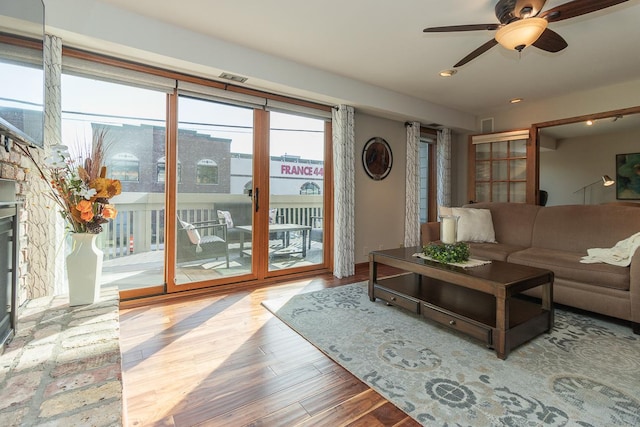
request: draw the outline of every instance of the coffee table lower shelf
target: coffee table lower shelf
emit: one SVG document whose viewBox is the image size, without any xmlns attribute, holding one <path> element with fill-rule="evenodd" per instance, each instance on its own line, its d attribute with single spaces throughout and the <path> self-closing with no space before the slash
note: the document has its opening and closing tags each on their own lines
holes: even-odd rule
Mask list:
<svg viewBox="0 0 640 427">
<path fill-rule="evenodd" d="M 493 295 L 412 273 L 377 280 L 374 284 L 372 301 L 378 298 L 390 305 L 398 306 L 425 318 L 466 334 L 481 341 L 489 348 L 495 348 L 497 335 L 496 324 L 496 299 Z M 551 329 L 551 314 L 538 303 L 517 296 L 509 299 L 509 311 L 505 341 L 507 351 Z"/>
</svg>

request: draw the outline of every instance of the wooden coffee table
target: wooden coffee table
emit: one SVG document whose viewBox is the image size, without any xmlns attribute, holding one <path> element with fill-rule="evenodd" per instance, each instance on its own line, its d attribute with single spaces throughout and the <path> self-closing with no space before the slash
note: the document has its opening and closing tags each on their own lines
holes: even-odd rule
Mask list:
<svg viewBox="0 0 640 427">
<path fill-rule="evenodd" d="M 494 348 L 499 359 L 506 359 L 511 349 L 551 329 L 554 323 L 553 304 L 553 272 L 533 267 L 498 261 L 472 268 L 461 268 L 423 259 L 412 255 L 421 251 L 420 247 L 376 251 L 369 253 L 370 271 L 368 292 L 371 302 L 378 298 L 392 305 L 398 306 L 481 340 L 490 348 Z M 408 273 L 382 279 L 377 278 L 377 264 L 383 264 L 402 269 Z M 542 286 L 542 303 L 518 295 L 524 290 Z"/>
</svg>

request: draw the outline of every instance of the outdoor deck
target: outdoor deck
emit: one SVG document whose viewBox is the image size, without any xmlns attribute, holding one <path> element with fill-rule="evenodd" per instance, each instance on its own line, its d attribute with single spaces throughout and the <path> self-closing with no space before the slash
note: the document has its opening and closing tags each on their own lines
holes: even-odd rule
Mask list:
<svg viewBox="0 0 640 427">
<path fill-rule="evenodd" d="M 120 291 L 160 285 L 164 284 L 164 249 L 132 254 L 103 261 L 102 286 L 117 286 Z M 245 243 L 245 255 L 241 257 L 239 244 L 229 244 L 229 268 L 226 267 L 226 262 L 224 258 L 200 260 L 178 264 L 176 273 L 177 283 L 186 283 L 248 273 L 250 269 L 251 258 L 246 255 L 251 246 Z M 304 266 L 322 263 L 323 249 L 323 244 L 315 241 L 311 242 L 311 248 L 307 249 L 305 258 L 301 253 L 286 254 L 282 249 L 280 241 L 276 240 L 272 244 L 269 269 L 274 270 Z M 291 252 L 300 252 L 295 247 L 300 244 L 300 239 L 293 239 L 291 243 Z"/>
</svg>

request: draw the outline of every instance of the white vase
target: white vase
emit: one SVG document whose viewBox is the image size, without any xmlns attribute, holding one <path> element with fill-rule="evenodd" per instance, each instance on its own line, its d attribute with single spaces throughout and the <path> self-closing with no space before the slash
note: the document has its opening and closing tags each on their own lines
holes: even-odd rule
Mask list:
<svg viewBox="0 0 640 427">
<path fill-rule="evenodd" d="M 69 305 L 73 306 L 91 304 L 100 300 L 100 286 L 103 258 L 103 253 L 96 245 L 97 234 L 85 233 L 71 233 L 72 241 L 72 250 L 66 258 L 67 274 L 69 286 Z"/>
</svg>

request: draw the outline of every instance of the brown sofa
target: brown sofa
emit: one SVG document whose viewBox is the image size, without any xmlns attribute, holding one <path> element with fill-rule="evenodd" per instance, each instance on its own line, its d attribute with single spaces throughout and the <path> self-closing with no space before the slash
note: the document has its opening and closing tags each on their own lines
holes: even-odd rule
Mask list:
<svg viewBox="0 0 640 427">
<path fill-rule="evenodd" d="M 589 248 L 610 248 L 620 241 L 640 232 L 640 209 L 636 207 L 615 205 L 574 205 L 545 207 L 534 205 L 511 203 L 476 203 L 465 207 L 490 210 L 497 243 L 469 243 L 472 257 L 505 261 L 548 269 L 554 271 L 554 302 L 629 321 L 635 334 L 640 334 L 640 249 L 636 250 L 629 267 L 621 267 L 603 263 L 587 264 L 579 262 Z M 423 244 L 439 240 L 439 223 L 424 223 L 421 228 Z M 533 296 L 540 296 L 534 289 Z"/>
</svg>

